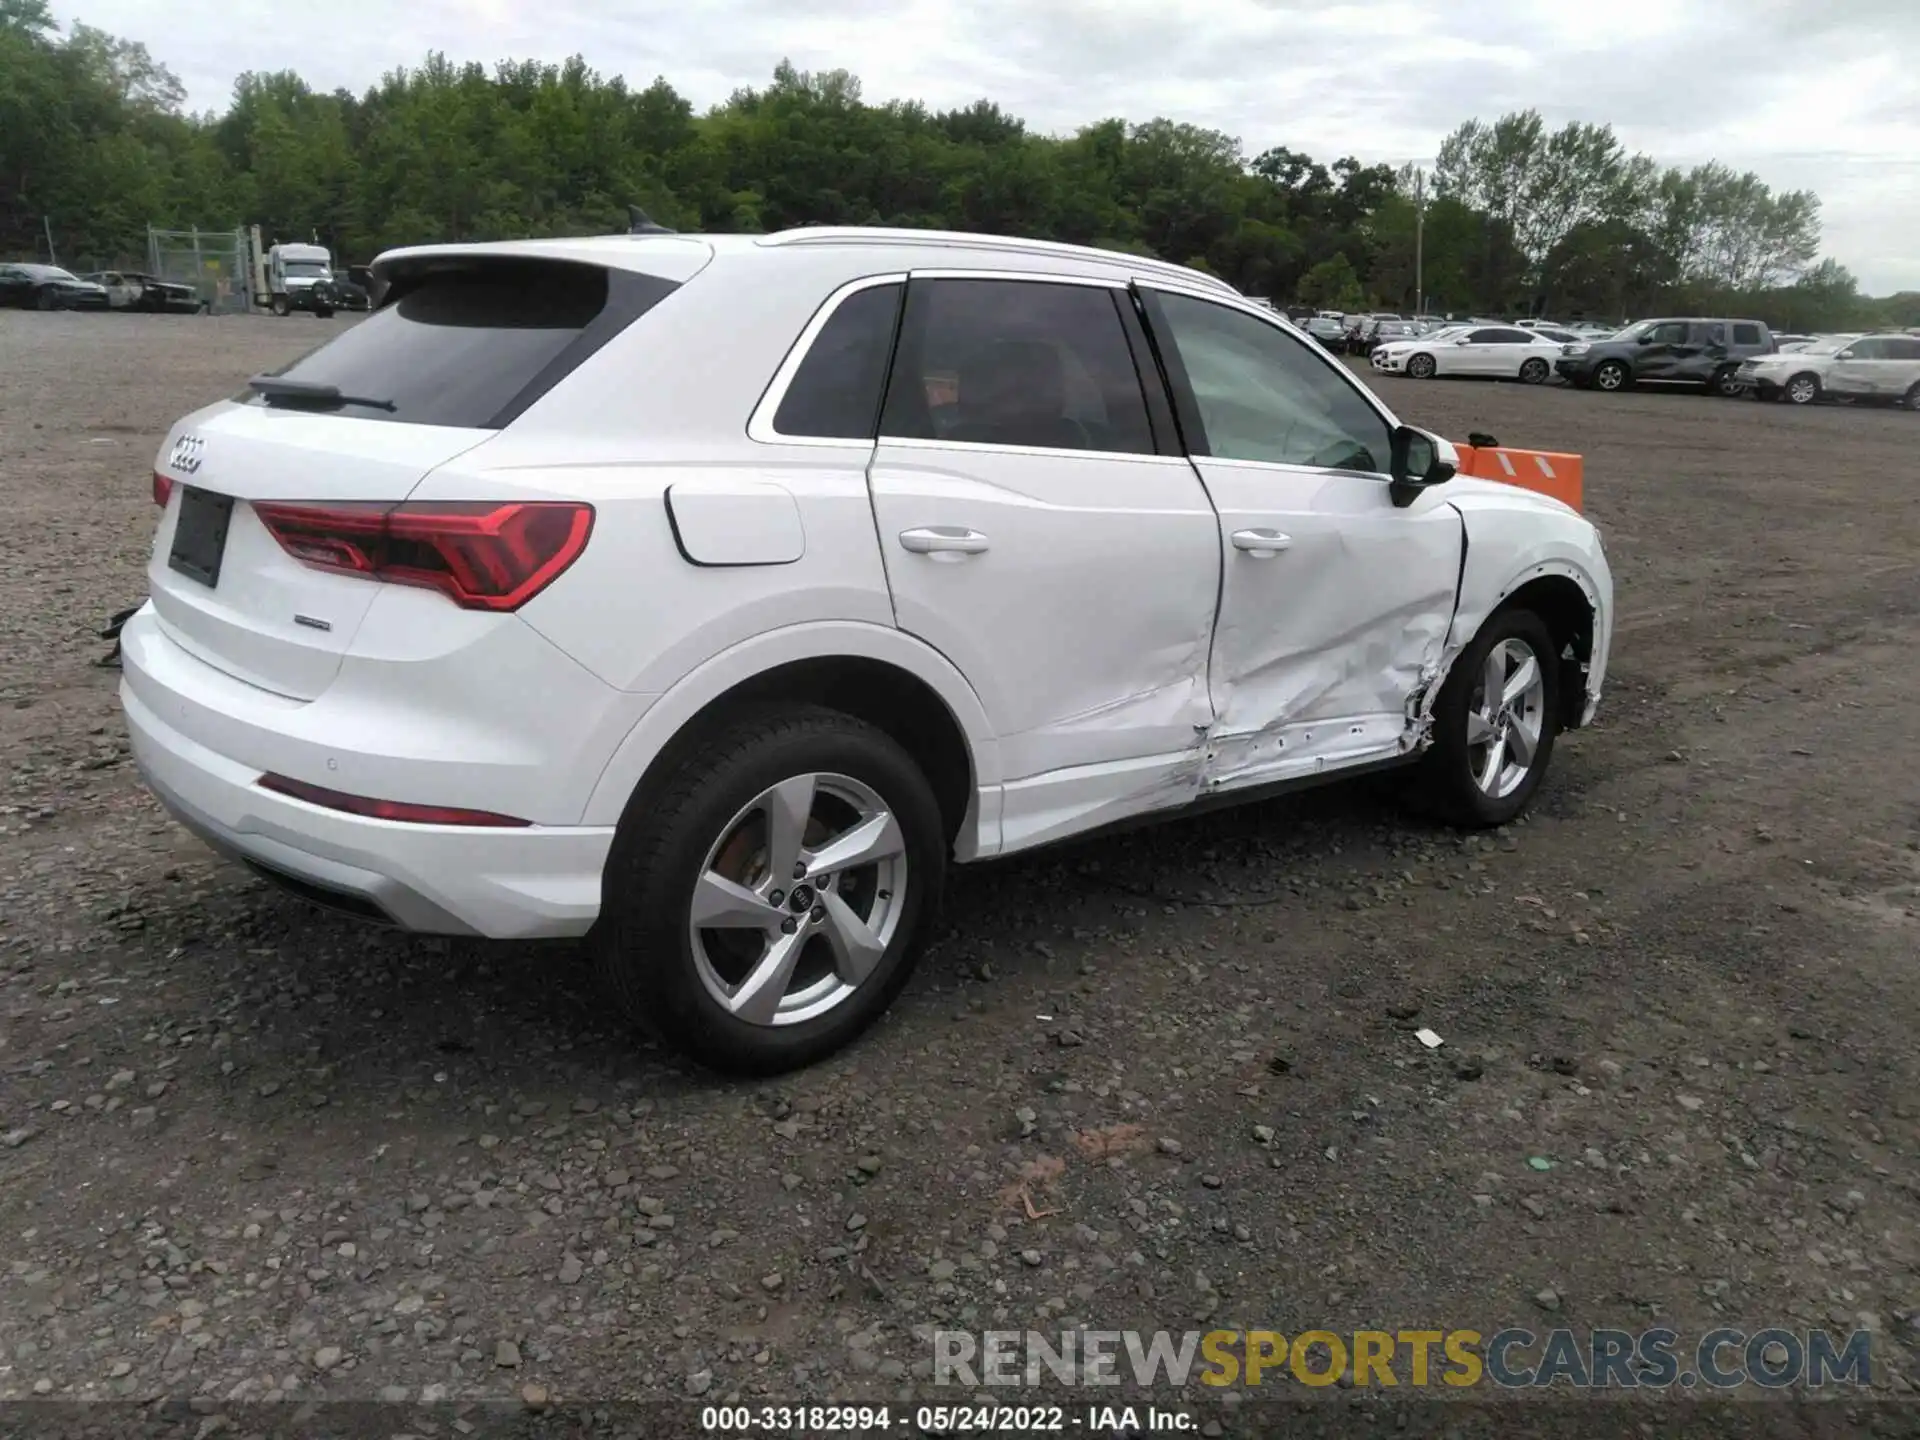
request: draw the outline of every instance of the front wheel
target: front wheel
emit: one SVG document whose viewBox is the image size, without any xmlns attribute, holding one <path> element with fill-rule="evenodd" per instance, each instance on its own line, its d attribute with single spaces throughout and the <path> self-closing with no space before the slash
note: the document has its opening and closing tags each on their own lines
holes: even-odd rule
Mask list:
<svg viewBox="0 0 1920 1440">
<path fill-rule="evenodd" d="M 1603 392 L 1616 392 L 1625 388 L 1630 378 L 1627 368 L 1621 361 L 1605 361 L 1594 372 L 1594 386 Z"/>
<path fill-rule="evenodd" d="M 1527 808 L 1545 775 L 1553 747 L 1559 712 L 1559 664 L 1555 645 L 1545 623 L 1532 611 L 1518 609 L 1494 614 L 1456 662 L 1433 709 L 1432 743 L 1421 766 L 1422 798 L 1442 819 L 1470 829 L 1507 824 Z"/>
<path fill-rule="evenodd" d="M 277 317 L 285 317 L 289 315 L 291 307 L 286 296 L 276 295 L 271 302 L 271 312 Z"/>
<path fill-rule="evenodd" d="M 1788 403 L 1796 405 L 1809 405 L 1819 398 L 1821 391 L 1820 383 L 1817 377 L 1809 373 L 1794 376 L 1782 390 Z"/>
<path fill-rule="evenodd" d="M 1540 357 L 1533 357 L 1524 362 L 1518 375 L 1521 382 L 1531 385 L 1543 384 L 1548 379 L 1550 372 L 1547 362 Z"/>
<path fill-rule="evenodd" d="M 926 921 L 937 907 L 948 848 L 939 805 L 919 765 L 891 736 L 853 717 L 811 705 L 760 710 L 740 718 L 681 762 L 662 788 L 624 818 L 603 881 L 603 909 L 592 941 L 603 978 L 621 1010 L 665 1042 L 715 1070 L 768 1075 L 807 1065 L 843 1047 L 876 1020 L 906 983 Z"/>
<path fill-rule="evenodd" d="M 61 296 L 50 287 L 39 291 L 36 297 L 36 308 L 44 312 L 57 310 L 62 308 Z"/>
<path fill-rule="evenodd" d="M 1436 374 L 1436 362 L 1430 354 L 1420 353 L 1412 356 L 1407 362 L 1406 372 L 1411 378 L 1422 379 L 1430 379 Z"/>
<path fill-rule="evenodd" d="M 1917 383 L 1906 392 L 1904 399 L 1905 406 L 1909 412 L 1920 413 L 1920 383 Z"/>
</svg>

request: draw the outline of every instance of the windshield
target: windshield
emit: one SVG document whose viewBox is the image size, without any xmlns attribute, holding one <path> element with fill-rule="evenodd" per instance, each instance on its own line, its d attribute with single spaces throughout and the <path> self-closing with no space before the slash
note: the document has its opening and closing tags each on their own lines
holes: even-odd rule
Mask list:
<svg viewBox="0 0 1920 1440">
<path fill-rule="evenodd" d="M 26 264 L 13 267 L 31 278 L 46 280 L 76 280 L 76 276 L 62 268 L 50 265 L 32 264 Z"/>
<path fill-rule="evenodd" d="M 1820 338 L 1797 346 L 1798 353 L 1813 355 L 1833 355 L 1846 348 L 1861 337 L 1855 335 Z"/>
<path fill-rule="evenodd" d="M 311 261 L 286 261 L 283 266 L 284 271 L 288 276 L 308 278 L 328 278 L 330 274 L 329 267 L 322 263 Z"/>
</svg>

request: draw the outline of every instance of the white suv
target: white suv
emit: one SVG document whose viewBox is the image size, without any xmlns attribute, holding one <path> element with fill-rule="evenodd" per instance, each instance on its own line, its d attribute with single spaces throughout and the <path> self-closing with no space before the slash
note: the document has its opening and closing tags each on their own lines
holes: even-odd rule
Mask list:
<svg viewBox="0 0 1920 1440">
<path fill-rule="evenodd" d="M 1469 826 L 1509 821 L 1537 791 L 1558 730 L 1587 723 L 1597 706 L 1610 642 L 1612 581 L 1595 529 L 1573 510 L 1527 490 L 1454 476 L 1451 445 L 1399 423 L 1348 371 L 1278 317 L 1203 274 L 1123 254 L 964 234 L 817 228 L 759 237 L 650 235 L 401 249 L 376 262 L 385 293 L 369 318 L 275 375 L 180 422 L 158 452 L 151 597 L 123 630 L 123 702 L 142 773 L 173 814 L 209 841 L 312 900 L 416 930 L 506 938 L 588 935 L 621 1006 L 697 1059 L 732 1070 L 777 1071 L 828 1053 L 873 1020 L 903 985 L 949 864 L 1008 855 L 1131 818 L 1405 763 L 1438 809 Z"/>
</svg>

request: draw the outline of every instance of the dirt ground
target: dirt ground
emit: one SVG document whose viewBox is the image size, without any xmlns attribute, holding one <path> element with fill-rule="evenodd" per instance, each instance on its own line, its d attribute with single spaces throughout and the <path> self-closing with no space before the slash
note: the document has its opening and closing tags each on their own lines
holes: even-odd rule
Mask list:
<svg viewBox="0 0 1920 1440">
<path fill-rule="evenodd" d="M 248 1399 L 510 1400 L 516 1407 L 663 1396 L 774 1401 L 964 1399 L 929 1382 L 933 1328 L 1591 1329 L 1871 1329 L 1876 1400 L 1845 1411 L 1864 1428 L 1906 1413 L 1920 1335 L 1920 986 L 1920 666 L 1920 416 L 1643 393 L 1614 396 L 1467 382 L 1381 383 L 1408 421 L 1581 454 L 1619 587 L 1612 677 L 1597 727 L 1566 738 L 1532 817 L 1471 841 L 1408 819 L 1376 789 L 1346 786 L 960 873 L 942 937 L 889 1019 L 849 1055 L 774 1084 L 732 1084 L 687 1071 L 612 1027 L 574 948 L 447 943 L 356 928 L 273 893 L 171 825 L 135 774 L 97 626 L 144 594 L 151 452 L 173 419 L 312 345 L 341 321 L 0 314 L 0 765 L 0 1398 L 200 1398 L 199 1415 Z M 1254 1400 L 1205 1412 L 1230 1431 L 1271 1429 Z"/>
</svg>

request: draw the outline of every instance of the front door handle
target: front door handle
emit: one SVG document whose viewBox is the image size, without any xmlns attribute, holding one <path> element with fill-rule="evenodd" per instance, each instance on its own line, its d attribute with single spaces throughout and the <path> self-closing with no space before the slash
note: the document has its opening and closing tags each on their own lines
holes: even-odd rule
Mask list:
<svg viewBox="0 0 1920 1440">
<path fill-rule="evenodd" d="M 917 554 L 975 554 L 987 551 L 989 542 L 986 535 L 970 528 L 953 526 L 926 526 L 901 531 L 898 538 L 904 549 Z"/>
<path fill-rule="evenodd" d="M 1234 531 L 1231 536 L 1233 547 L 1255 558 L 1269 558 L 1290 547 L 1292 543 L 1291 537 L 1277 530 L 1256 528 Z"/>
</svg>

